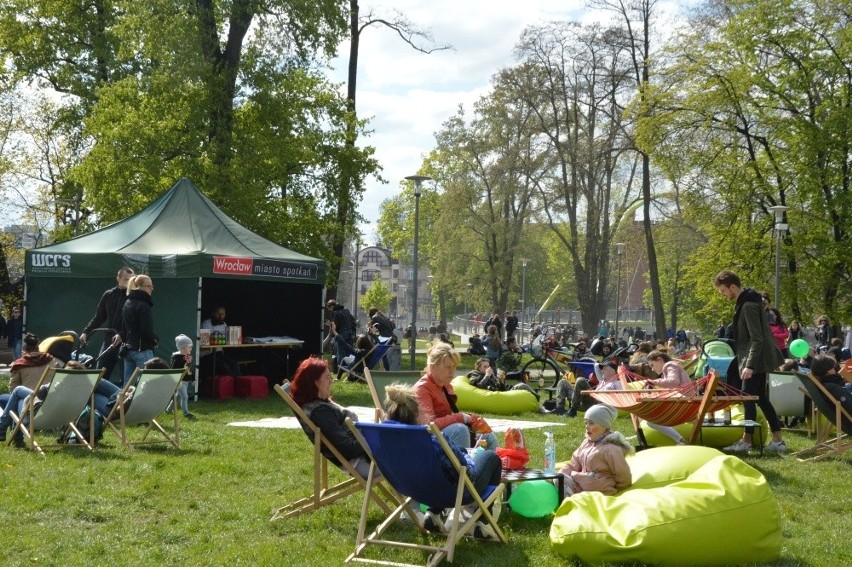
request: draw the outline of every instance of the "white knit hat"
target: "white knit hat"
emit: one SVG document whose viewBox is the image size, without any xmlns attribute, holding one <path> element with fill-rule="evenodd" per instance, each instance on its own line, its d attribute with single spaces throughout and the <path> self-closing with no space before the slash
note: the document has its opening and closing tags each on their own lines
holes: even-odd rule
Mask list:
<svg viewBox="0 0 852 567">
<path fill-rule="evenodd" d="M 176 337 L 175 340 L 176 347 L 179 349 L 184 346 L 190 346 L 194 343 L 187 335 L 181 334 Z"/>
<path fill-rule="evenodd" d="M 617 410 L 609 405 L 600 403 L 593 406 L 585 412 L 584 419 L 587 419 L 595 423 L 608 430 L 611 429 L 613 421 L 617 415 Z"/>
</svg>

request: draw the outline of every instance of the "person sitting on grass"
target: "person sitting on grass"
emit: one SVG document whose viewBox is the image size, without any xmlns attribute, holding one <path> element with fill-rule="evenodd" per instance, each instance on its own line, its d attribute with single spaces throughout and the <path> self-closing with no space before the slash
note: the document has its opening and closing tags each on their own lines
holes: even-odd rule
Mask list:
<svg viewBox="0 0 852 567">
<path fill-rule="evenodd" d="M 357 414 L 339 405 L 331 399 L 332 376 L 327 361 L 317 357 L 309 357 L 301 362 L 295 373 L 289 392 L 290 396 L 320 430 L 325 437 L 362 477 L 366 478 L 369 471 L 370 462 L 365 450 L 345 424 L 346 416 L 357 422 Z M 340 468 L 341 464 L 333 454 L 323 445 L 321 451 L 326 458 Z M 314 442 L 313 432 L 306 424 L 302 423 L 302 428 L 310 440 Z"/>
<path fill-rule="evenodd" d="M 564 476 L 564 488 L 563 499 L 584 491 L 595 491 L 611 495 L 632 485 L 632 475 L 625 456 L 635 451 L 632 446 L 621 433 L 611 431 L 612 423 L 617 415 L 617 410 L 609 405 L 600 403 L 586 410 L 584 421 L 586 436 L 569 461 L 559 472 Z"/>
<path fill-rule="evenodd" d="M 445 439 L 460 463 L 467 468 L 467 473 L 477 492 L 482 495 L 488 486 L 500 485 L 502 468 L 500 457 L 493 450 L 475 450 L 471 456 L 465 449 L 455 444 L 451 438 L 445 435 Z M 395 423 L 415 425 L 421 422 L 419 414 L 420 410 L 415 390 L 408 386 L 393 384 L 386 387 L 386 397 L 384 408 L 387 418 L 384 423 Z M 459 477 L 458 473 L 438 441 L 433 436 L 432 441 L 433 448 L 441 463 L 441 470 L 450 482 L 457 482 Z M 429 509 L 423 518 L 424 526 L 430 531 L 447 532 L 447 527 L 442 517 L 444 510 Z M 498 539 L 492 528 L 486 521 L 476 521 L 472 534 L 479 539 Z M 460 513 L 460 521 L 463 522 L 477 511 L 477 503 L 464 505 Z M 496 521 L 500 513 L 499 498 L 492 506 L 490 512 Z M 446 521 L 453 519 L 451 513 Z"/>
</svg>

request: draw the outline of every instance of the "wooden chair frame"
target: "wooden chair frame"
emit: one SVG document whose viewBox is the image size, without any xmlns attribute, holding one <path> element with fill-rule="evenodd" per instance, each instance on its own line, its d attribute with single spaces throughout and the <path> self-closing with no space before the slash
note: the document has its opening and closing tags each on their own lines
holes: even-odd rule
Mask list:
<svg viewBox="0 0 852 567">
<path fill-rule="evenodd" d="M 375 502 L 386 514 L 392 510 L 389 504 L 397 505 L 399 497 L 383 483 L 378 482 L 368 490 L 368 483 L 326 438 L 319 428 L 295 402 L 282 385 L 275 384 L 274 388 L 291 410 L 299 421 L 313 432 L 313 491 L 311 495 L 276 509 L 269 521 L 293 517 L 318 509 L 362 490 L 367 490 L 367 500 Z M 321 451 L 322 446 L 328 449 L 341 464 L 340 468 L 332 463 L 333 468 L 339 468 L 349 477 L 329 487 L 329 461 Z"/>
<path fill-rule="evenodd" d="M 141 445 L 168 443 L 175 449 L 180 449 L 180 428 L 177 407 L 177 390 L 187 372 L 186 368 L 180 369 L 141 369 L 137 368 L 121 391 L 115 404 L 105 420 L 106 426 L 117 434 L 122 444 L 129 448 Z M 173 404 L 173 435 L 169 433 L 156 419 L 165 412 L 170 400 Z M 140 440 L 131 440 L 128 434 L 128 425 L 148 424 Z M 125 401 L 133 392 L 129 409 L 125 409 Z M 148 440 L 148 436 L 152 432 L 163 438 Z M 114 423 L 118 420 L 118 426 Z"/>
<path fill-rule="evenodd" d="M 15 437 L 19 432 L 24 436 L 27 447 L 44 455 L 43 448 L 51 447 L 58 448 L 84 447 L 90 451 L 94 449 L 95 442 L 94 419 L 94 392 L 100 379 L 102 379 L 103 370 L 65 369 L 51 367 L 46 368 L 20 414 L 10 411 L 12 426 L 7 444 L 11 445 Z M 35 432 L 62 427 L 60 439 L 65 438 L 69 430 L 75 434 L 79 444 L 59 443 L 39 444 L 35 437 Z M 76 426 L 76 422 L 86 405 L 90 407 L 89 439 L 85 438 Z M 49 383 L 48 396 L 38 408 L 35 404 L 36 394 L 41 386 Z M 69 386 L 71 380 L 76 379 L 78 383 Z M 88 381 L 78 382 L 84 376 Z"/>
<path fill-rule="evenodd" d="M 817 461 L 830 457 L 839 455 L 852 448 L 852 440 L 846 431 L 852 430 L 852 415 L 842 407 L 841 402 L 834 397 L 814 375 L 798 373 L 796 375 L 803 385 L 805 394 L 812 399 L 812 413 L 811 420 L 816 433 L 814 445 L 791 455 L 795 457 L 800 461 Z M 849 424 L 844 432 L 844 422 Z M 836 432 L 833 436 L 831 432 L 833 426 Z"/>
<path fill-rule="evenodd" d="M 458 481 L 454 487 L 453 526 L 442 545 L 432 545 L 385 539 L 385 534 L 389 528 L 400 521 L 403 514 L 412 520 L 420 533 L 427 533 L 420 519 L 412 508 L 415 502 L 411 496 L 405 496 L 398 505 L 370 534 L 366 535 L 369 500 L 365 497 L 360 517 L 355 549 L 345 562 L 358 562 L 407 567 L 415 567 L 410 563 L 373 559 L 363 556 L 369 546 L 380 546 L 401 549 L 415 549 L 430 553 L 425 567 L 433 567 L 445 560 L 452 563 L 457 542 L 472 531 L 477 521 L 484 520 L 491 526 L 501 543 L 507 543 L 507 538 L 488 509 L 497 499 L 502 498 L 504 487 L 502 483 L 497 486 L 483 499 L 477 492 L 467 473 L 467 468 L 462 466 L 438 427 L 432 422 L 428 427 L 418 426 L 400 426 L 410 429 L 412 435 L 433 435 L 458 474 Z M 369 489 L 379 479 L 382 472 L 389 472 L 394 464 L 376 456 L 359 428 L 370 427 L 380 427 L 384 424 L 356 424 L 347 419 L 347 424 L 363 445 L 370 451 L 371 465 L 367 481 Z M 469 494 L 477 507 L 477 511 L 462 523 L 461 510 L 465 493 Z M 426 451 L 432 451 L 431 446 L 426 446 Z M 401 427 L 398 425 L 389 425 L 389 427 Z M 388 481 L 392 488 L 397 489 Z M 428 462 L 424 456 L 423 462 Z"/>
</svg>

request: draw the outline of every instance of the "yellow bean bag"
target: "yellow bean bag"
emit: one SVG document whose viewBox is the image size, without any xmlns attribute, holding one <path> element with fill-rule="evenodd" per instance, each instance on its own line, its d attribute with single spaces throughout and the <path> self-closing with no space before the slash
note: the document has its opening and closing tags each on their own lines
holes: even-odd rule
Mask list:
<svg viewBox="0 0 852 567">
<path fill-rule="evenodd" d="M 734 443 L 743 437 L 743 427 L 716 427 L 714 428 L 704 428 L 698 442 L 708 447 L 723 448 Z M 647 443 L 651 446 L 657 447 L 675 445 L 674 441 L 665 435 L 646 426 L 645 420 L 640 421 Z M 757 416 L 756 421 L 761 424 L 761 431 L 755 430 L 755 443 L 756 445 L 758 433 L 762 433 L 764 444 L 771 438 L 768 424 L 761 410 L 757 407 Z M 744 419 L 744 407 L 739 404 L 731 407 L 732 421 L 740 421 Z M 686 423 L 673 427 L 687 440 L 692 430 L 692 423 Z M 715 416 L 718 422 L 722 417 L 722 412 L 716 412 Z"/>
<path fill-rule="evenodd" d="M 660 565 L 724 565 L 772 562 L 779 558 L 781 546 L 780 516 L 776 500 L 766 480 L 761 473 L 736 457 L 718 453 L 703 464 L 699 464 L 713 449 L 676 447 L 644 450 L 631 463 L 634 478 L 645 480 L 613 497 L 594 492 L 584 492 L 565 499 L 556 512 L 549 534 L 553 550 L 561 556 L 590 564 L 613 563 L 638 563 Z M 698 467 L 685 477 L 665 486 L 642 488 L 664 481 L 666 476 L 677 478 L 689 469 L 671 461 L 679 459 L 678 454 Z"/>
<path fill-rule="evenodd" d="M 459 410 L 480 413 L 485 412 L 506 415 L 538 411 L 538 401 L 534 395 L 528 391 L 522 390 L 513 390 L 502 392 L 490 391 L 472 386 L 466 376 L 458 376 L 452 380 L 452 386 L 458 398 L 457 403 Z"/>
</svg>

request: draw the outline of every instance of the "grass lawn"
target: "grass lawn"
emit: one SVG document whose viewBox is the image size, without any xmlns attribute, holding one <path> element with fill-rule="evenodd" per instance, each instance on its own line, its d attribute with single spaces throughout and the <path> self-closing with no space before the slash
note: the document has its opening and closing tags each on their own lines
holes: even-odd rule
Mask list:
<svg viewBox="0 0 852 567">
<path fill-rule="evenodd" d="M 76 450 L 53 451 L 46 456 L 0 446 L 0 542 L 0 559 L 6 565 L 288 565 L 292 566 L 341 565 L 353 548 L 361 498 L 355 495 L 318 511 L 289 520 L 268 522 L 273 509 L 310 493 L 311 448 L 301 430 L 228 427 L 225 423 L 290 414 L 275 393 L 263 400 L 202 401 L 191 405 L 199 421 L 182 423 L 182 450 L 159 448 L 123 449 L 109 430 L 94 454 Z M 780 565 L 840 565 L 852 563 L 847 515 L 852 509 L 850 482 L 852 455 L 819 463 L 801 463 L 791 458 L 754 455 L 745 459 L 767 477 L 777 497 L 781 511 L 784 540 Z M 550 519 L 529 520 L 507 511 L 499 519 L 511 543 L 505 546 L 465 540 L 457 547 L 454 565 L 553 566 L 569 563 L 551 552 L 548 537 Z M 554 428 L 559 460 L 567 459 L 582 437 L 582 421 L 527 414 L 519 419 L 557 421 L 567 425 Z M 365 386 L 337 381 L 332 389 L 342 405 L 371 405 Z M 529 430 L 526 436 L 536 467 L 543 456 L 543 430 Z M 812 443 L 802 433 L 785 434 L 792 451 Z M 628 419 L 618 418 L 616 429 L 632 434 Z M 395 556 L 419 560 L 414 552 L 397 552 Z M 373 523 L 380 521 L 379 509 L 372 507 Z M 731 530 L 747 530 L 749 526 L 731 525 Z"/>
</svg>

